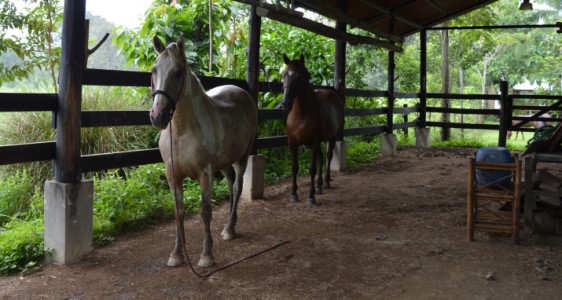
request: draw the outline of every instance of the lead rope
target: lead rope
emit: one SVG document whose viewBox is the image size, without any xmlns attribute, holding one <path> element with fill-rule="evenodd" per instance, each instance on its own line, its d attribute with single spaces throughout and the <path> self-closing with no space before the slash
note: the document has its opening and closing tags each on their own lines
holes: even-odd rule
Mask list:
<svg viewBox="0 0 562 300">
<path fill-rule="evenodd" d="M 169 125 L 170 127 L 170 148 L 172 175 L 172 184 L 175 207 L 175 217 L 176 221 L 177 233 L 179 236 L 183 252 L 187 260 L 189 266 L 192 272 L 200 278 L 206 278 L 215 273 L 235 265 L 239 263 L 257 256 L 281 246 L 290 242 L 291 241 L 283 241 L 276 244 L 268 248 L 256 253 L 247 256 L 223 266 L 216 269 L 207 273 L 203 274 L 198 273 L 193 267 L 191 260 L 187 252 L 185 242 L 185 231 L 181 229 L 181 223 L 179 223 L 184 221 L 179 219 L 178 211 L 180 204 L 178 200 L 177 194 L 175 174 L 174 164 L 173 145 L 172 136 L 173 138 L 173 126 L 171 121 L 174 111 L 172 108 L 170 115 L 170 121 Z M 183 88 L 183 82 L 182 84 L 182 90 Z M 179 96 L 178 99 L 179 102 Z"/>
</svg>

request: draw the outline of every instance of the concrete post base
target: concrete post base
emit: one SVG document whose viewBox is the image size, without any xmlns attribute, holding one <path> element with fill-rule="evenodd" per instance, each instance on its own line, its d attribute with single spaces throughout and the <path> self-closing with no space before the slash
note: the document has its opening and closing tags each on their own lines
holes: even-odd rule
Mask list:
<svg viewBox="0 0 562 300">
<path fill-rule="evenodd" d="M 346 164 L 346 145 L 345 141 L 336 141 L 336 142 L 333 153 L 332 162 L 331 160 L 330 170 L 333 171 L 340 172 L 346 169 L 347 165 Z"/>
<path fill-rule="evenodd" d="M 381 135 L 382 142 L 381 145 L 381 155 L 384 156 L 389 156 L 393 157 L 397 155 L 397 139 L 395 134 L 386 134 L 386 133 Z"/>
<path fill-rule="evenodd" d="M 430 129 L 428 128 L 415 128 L 416 143 L 416 147 L 421 148 L 426 148 L 430 147 Z"/>
<path fill-rule="evenodd" d="M 264 194 L 265 174 L 265 156 L 257 154 L 259 155 L 250 155 L 244 176 L 241 197 L 243 199 L 251 200 L 256 199 L 262 199 Z"/>
<path fill-rule="evenodd" d="M 45 247 L 52 252 L 46 257 L 47 262 L 58 264 L 66 264 L 78 261 L 92 251 L 93 203 L 93 181 L 89 180 L 85 180 L 77 184 L 68 184 L 51 181 L 46 181 L 44 195 L 44 235 Z"/>
</svg>

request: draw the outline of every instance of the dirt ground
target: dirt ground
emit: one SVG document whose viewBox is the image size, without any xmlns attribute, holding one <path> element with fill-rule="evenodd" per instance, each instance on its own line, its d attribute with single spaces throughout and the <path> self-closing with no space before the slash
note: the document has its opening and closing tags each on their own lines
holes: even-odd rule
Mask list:
<svg viewBox="0 0 562 300">
<path fill-rule="evenodd" d="M 395 158 L 379 158 L 373 165 L 334 174 L 333 188 L 316 197 L 319 205 L 312 207 L 301 203 L 289 204 L 290 181 L 286 180 L 274 186 L 266 186 L 265 199 L 240 203 L 237 231 L 239 238 L 227 242 L 220 239 L 220 231 L 226 222 L 228 207 L 223 205 L 214 211 L 213 226 L 215 267 L 220 267 L 284 241 L 288 243 L 214 274 L 201 280 L 186 267 L 170 268 L 165 265 L 174 242 L 175 226 L 173 221 L 119 237 L 114 243 L 94 250 L 91 256 L 81 262 L 67 266 L 46 265 L 41 271 L 29 275 L 0 278 L 0 298 L 5 299 L 361 299 L 559 299 L 562 294 L 562 244 L 561 233 L 549 236 L 533 235 L 527 229 L 522 232 L 520 245 L 514 245 L 506 234 L 477 233 L 475 242 L 466 242 L 466 185 L 468 149 L 434 148 L 427 149 L 408 148 L 400 150 Z M 186 220 L 188 251 L 193 261 L 197 262 L 202 244 L 202 226 L 199 216 L 193 215 Z M 299 199 L 306 200 L 307 176 L 299 179 Z"/>
</svg>

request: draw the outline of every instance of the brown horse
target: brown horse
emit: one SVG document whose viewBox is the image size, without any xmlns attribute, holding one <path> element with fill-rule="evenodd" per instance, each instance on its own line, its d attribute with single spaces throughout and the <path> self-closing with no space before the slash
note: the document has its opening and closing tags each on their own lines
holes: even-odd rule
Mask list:
<svg viewBox="0 0 562 300">
<path fill-rule="evenodd" d="M 243 89 L 230 85 L 216 87 L 206 93 L 197 77 L 191 72 L 184 53 L 184 39 L 180 36 L 177 42 L 165 47 L 157 37 L 154 38 L 154 47 L 159 54 L 152 71 L 151 83 L 153 94 L 153 105 L 150 111 L 150 118 L 154 127 L 162 130 L 159 143 L 160 152 L 165 165 L 166 177 L 176 202 L 178 224 L 175 247 L 166 263 L 170 266 L 180 266 L 184 261 L 182 250 L 184 234 L 184 225 L 183 180 L 188 177 L 199 181 L 201 193 L 201 215 L 205 232 L 202 252 L 198 265 L 202 267 L 211 267 L 214 263 L 212 252 L 213 241 L 211 235 L 210 224 L 212 216 L 211 205 L 211 197 L 213 185 L 213 174 L 219 170 L 225 175 L 230 193 L 230 212 L 229 219 L 222 233 L 223 239 L 228 240 L 235 238 L 235 227 L 237 219 L 237 204 L 243 187 L 243 177 L 255 137 L 257 126 L 257 107 L 251 96 Z"/>
<path fill-rule="evenodd" d="M 310 74 L 304 64 L 304 58 L 302 54 L 299 60 L 291 60 L 284 54 L 284 61 L 287 67 L 283 75 L 283 84 L 284 94 L 281 104 L 288 113 L 286 124 L 286 133 L 292 160 L 292 186 L 290 202 L 298 202 L 296 177 L 298 172 L 298 145 L 305 145 L 311 147 L 311 160 L 309 170 L 311 182 L 307 204 L 315 205 L 315 177 L 317 173 L 317 162 L 318 166 L 318 193 L 321 194 L 324 183 L 322 177 L 322 171 L 323 157 L 321 143 L 328 142 L 327 155 L 327 165 L 325 181 L 326 188 L 330 187 L 331 176 L 330 167 L 336 136 L 341 127 L 343 115 L 343 106 L 339 96 L 333 90 L 325 89 L 313 90 L 309 82 Z"/>
</svg>

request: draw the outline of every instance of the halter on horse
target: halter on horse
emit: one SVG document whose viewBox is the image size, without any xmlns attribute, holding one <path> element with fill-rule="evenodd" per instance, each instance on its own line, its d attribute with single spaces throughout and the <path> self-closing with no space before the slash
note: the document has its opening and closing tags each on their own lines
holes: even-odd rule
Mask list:
<svg viewBox="0 0 562 300">
<path fill-rule="evenodd" d="M 177 207 L 177 217 L 180 221 L 177 230 L 175 247 L 167 261 L 168 266 L 180 266 L 184 261 L 181 245 L 184 234 L 183 222 L 185 212 L 183 200 L 183 180 L 187 177 L 199 181 L 202 200 L 201 213 L 205 231 L 202 253 L 198 265 L 202 267 L 211 267 L 214 263 L 212 252 L 213 241 L 211 236 L 210 223 L 212 218 L 211 197 L 213 185 L 213 174 L 220 170 L 227 180 L 230 193 L 230 213 L 228 222 L 222 232 L 223 240 L 235 239 L 235 227 L 237 219 L 237 205 L 242 189 L 244 173 L 257 130 L 257 107 L 251 96 L 241 88 L 230 85 L 216 87 L 206 93 L 196 76 L 190 71 L 184 52 L 184 39 L 180 36 L 177 42 L 166 47 L 156 36 L 153 41 L 154 47 L 159 54 L 155 64 L 152 69 L 151 85 L 153 93 L 153 105 L 150 111 L 150 118 L 154 127 L 162 130 L 159 143 L 159 147 L 165 166 L 167 180 L 173 192 Z"/>
<path fill-rule="evenodd" d="M 321 143 L 328 142 L 326 175 L 325 180 L 326 188 L 330 188 L 331 175 L 329 170 L 335 144 L 335 139 L 342 123 L 343 113 L 343 106 L 339 96 L 333 90 L 325 89 L 313 90 L 309 82 L 310 74 L 304 64 L 304 55 L 297 60 L 291 60 L 284 54 L 284 61 L 287 66 L 283 83 L 284 95 L 282 101 L 282 105 L 285 110 L 289 111 L 286 123 L 286 132 L 292 159 L 292 186 L 290 202 L 298 202 L 296 177 L 298 173 L 298 145 L 305 145 L 311 148 L 312 155 L 309 170 L 311 182 L 307 204 L 315 204 L 315 186 L 314 181 L 317 171 L 318 162 L 318 193 L 321 194 L 324 183 L 322 179 L 322 171 L 323 157 Z"/>
</svg>

